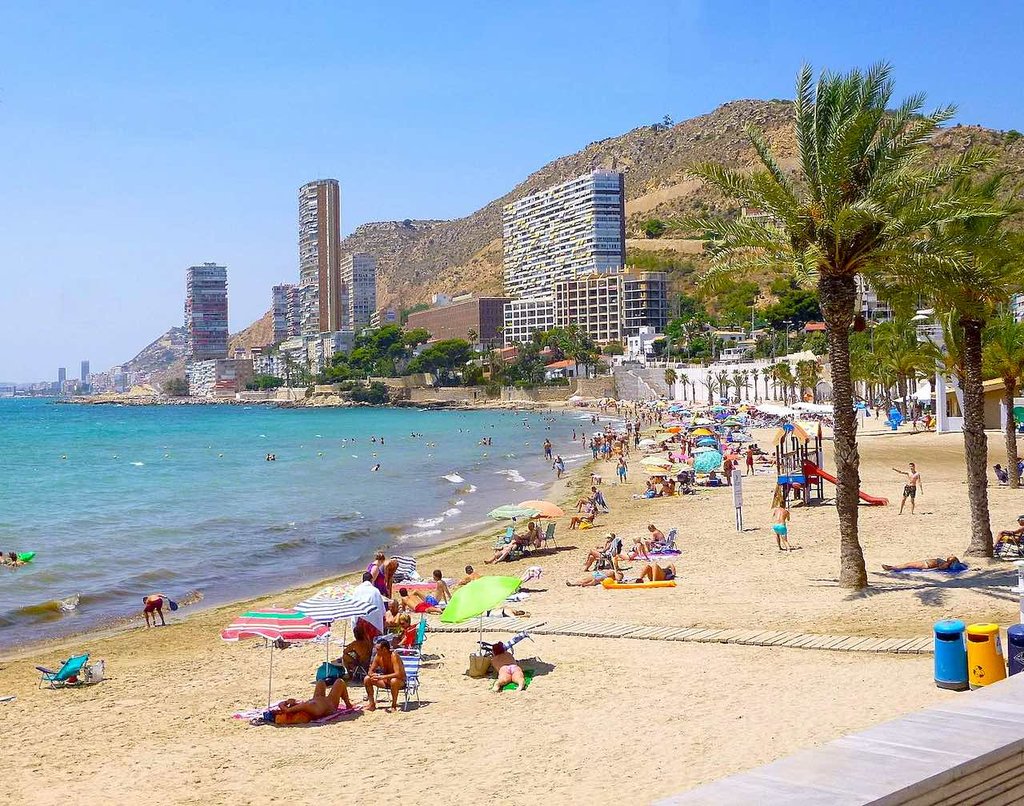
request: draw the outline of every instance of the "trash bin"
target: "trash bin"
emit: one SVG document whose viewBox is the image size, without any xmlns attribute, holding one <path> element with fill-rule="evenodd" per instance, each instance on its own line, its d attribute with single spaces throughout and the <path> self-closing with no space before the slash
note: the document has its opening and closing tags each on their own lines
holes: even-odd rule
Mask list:
<svg viewBox="0 0 1024 806">
<path fill-rule="evenodd" d="M 1012 676 L 1024 670 L 1024 625 L 1020 624 L 1016 624 L 1007 629 L 1007 641 L 1008 645 L 1007 650 L 1009 673 Z"/>
<path fill-rule="evenodd" d="M 934 682 L 940 688 L 962 691 L 969 689 L 967 653 L 964 637 L 965 625 L 962 620 L 942 620 L 934 624 Z M 1024 630 L 1022 630 L 1022 641 L 1024 641 Z"/>
<path fill-rule="evenodd" d="M 967 650 L 970 688 L 974 689 L 995 683 L 1005 678 L 1006 673 L 999 635 L 999 626 L 995 624 L 974 624 L 967 627 Z"/>
</svg>

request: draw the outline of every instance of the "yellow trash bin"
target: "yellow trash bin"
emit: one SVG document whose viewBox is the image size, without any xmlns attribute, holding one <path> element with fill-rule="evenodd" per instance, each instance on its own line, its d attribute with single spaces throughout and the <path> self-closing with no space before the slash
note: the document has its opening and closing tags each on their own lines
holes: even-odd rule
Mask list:
<svg viewBox="0 0 1024 806">
<path fill-rule="evenodd" d="M 1006 676 L 1005 663 L 1002 652 L 998 624 L 974 624 L 967 627 L 967 653 L 970 689 L 976 689 L 1003 680 Z"/>
</svg>

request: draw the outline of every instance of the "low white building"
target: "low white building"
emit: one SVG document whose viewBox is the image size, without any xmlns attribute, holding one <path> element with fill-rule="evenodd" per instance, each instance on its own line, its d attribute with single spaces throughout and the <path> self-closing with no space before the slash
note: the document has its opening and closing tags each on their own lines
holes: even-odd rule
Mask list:
<svg viewBox="0 0 1024 806">
<path fill-rule="evenodd" d="M 222 397 L 233 397 L 238 391 L 244 391 L 246 386 L 253 378 L 253 361 L 249 359 L 208 359 L 187 364 L 186 373 L 190 396 L 207 398 Z"/>
<path fill-rule="evenodd" d="M 534 332 L 551 330 L 555 324 L 555 302 L 553 297 L 535 297 L 510 300 L 504 307 L 504 321 L 503 336 L 505 345 L 509 346 L 530 341 Z"/>
<path fill-rule="evenodd" d="M 655 327 L 643 326 L 635 336 L 627 336 L 623 360 L 644 363 L 654 354 L 654 345 L 657 341 L 666 339 L 664 335 L 657 333 Z"/>
</svg>

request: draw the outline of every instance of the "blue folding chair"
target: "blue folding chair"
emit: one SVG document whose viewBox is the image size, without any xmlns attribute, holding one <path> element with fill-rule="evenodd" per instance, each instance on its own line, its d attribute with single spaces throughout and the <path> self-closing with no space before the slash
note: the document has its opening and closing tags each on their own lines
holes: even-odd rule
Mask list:
<svg viewBox="0 0 1024 806">
<path fill-rule="evenodd" d="M 407 712 L 411 698 L 415 696 L 417 705 L 421 704 L 418 692 L 419 686 L 419 673 L 422 662 L 422 656 L 419 650 L 405 649 L 399 649 L 395 652 L 401 657 L 406 677 L 405 686 L 403 690 L 404 698 L 403 710 Z"/>
<path fill-rule="evenodd" d="M 35 668 L 41 672 L 40 689 L 47 682 L 50 689 L 72 685 L 77 685 L 83 683 L 84 668 L 89 658 L 89 654 L 83 654 L 64 661 L 60 669 L 56 671 L 39 666 Z"/>
</svg>

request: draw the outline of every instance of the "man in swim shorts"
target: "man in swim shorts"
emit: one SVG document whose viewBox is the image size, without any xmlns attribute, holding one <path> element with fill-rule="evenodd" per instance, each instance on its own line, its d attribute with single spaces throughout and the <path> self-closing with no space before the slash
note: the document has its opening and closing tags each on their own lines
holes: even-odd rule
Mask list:
<svg viewBox="0 0 1024 806">
<path fill-rule="evenodd" d="M 143 597 L 144 607 L 144 614 L 147 627 L 156 626 L 156 618 L 158 614 L 160 618 L 161 626 L 166 626 L 162 610 L 165 598 L 168 598 L 163 594 L 154 594 Z M 152 614 L 152 625 L 150 622 L 150 614 Z"/>
<path fill-rule="evenodd" d="M 301 702 L 291 699 L 286 700 L 263 714 L 261 721 L 280 725 L 305 724 L 332 714 L 339 709 L 341 700 L 345 703 L 346 709 L 352 709 L 352 704 L 349 699 L 345 682 L 340 679 L 336 679 L 328 692 L 326 680 L 317 681 L 311 700 Z"/>
<path fill-rule="evenodd" d="M 380 636 L 376 641 L 376 650 L 370 664 L 369 673 L 364 680 L 364 684 L 369 702 L 367 710 L 372 711 L 376 710 L 376 704 L 374 696 L 375 689 L 380 688 L 391 692 L 392 697 L 391 712 L 398 709 L 398 696 L 405 686 L 406 677 L 404 665 L 400 655 L 392 651 L 390 640 L 384 636 Z"/>
<path fill-rule="evenodd" d="M 522 693 L 525 687 L 525 677 L 522 669 L 518 664 L 512 654 L 505 647 L 503 643 L 499 642 L 492 645 L 492 652 L 491 665 L 497 674 L 497 681 L 495 685 L 495 693 L 501 693 L 504 686 L 509 683 L 517 683 L 517 692 Z"/>
<path fill-rule="evenodd" d="M 790 511 L 781 500 L 773 511 L 773 522 L 772 529 L 776 536 L 777 546 L 779 550 L 791 551 L 792 547 L 789 542 L 788 537 L 788 523 L 790 519 Z"/>
<path fill-rule="evenodd" d="M 920 473 L 916 469 L 915 462 L 908 463 L 909 471 L 900 470 L 896 468 L 892 468 L 894 472 L 901 474 L 907 477 L 907 482 L 904 487 L 899 515 L 903 513 L 906 503 L 909 497 L 911 514 L 914 514 L 916 496 L 919 492 L 923 495 L 923 484 Z"/>
<path fill-rule="evenodd" d="M 441 613 L 444 611 L 437 606 L 439 601 L 433 596 L 429 596 L 425 597 L 417 591 L 410 592 L 407 588 L 402 587 L 399 590 L 400 601 L 405 609 L 417 613 Z"/>
</svg>

